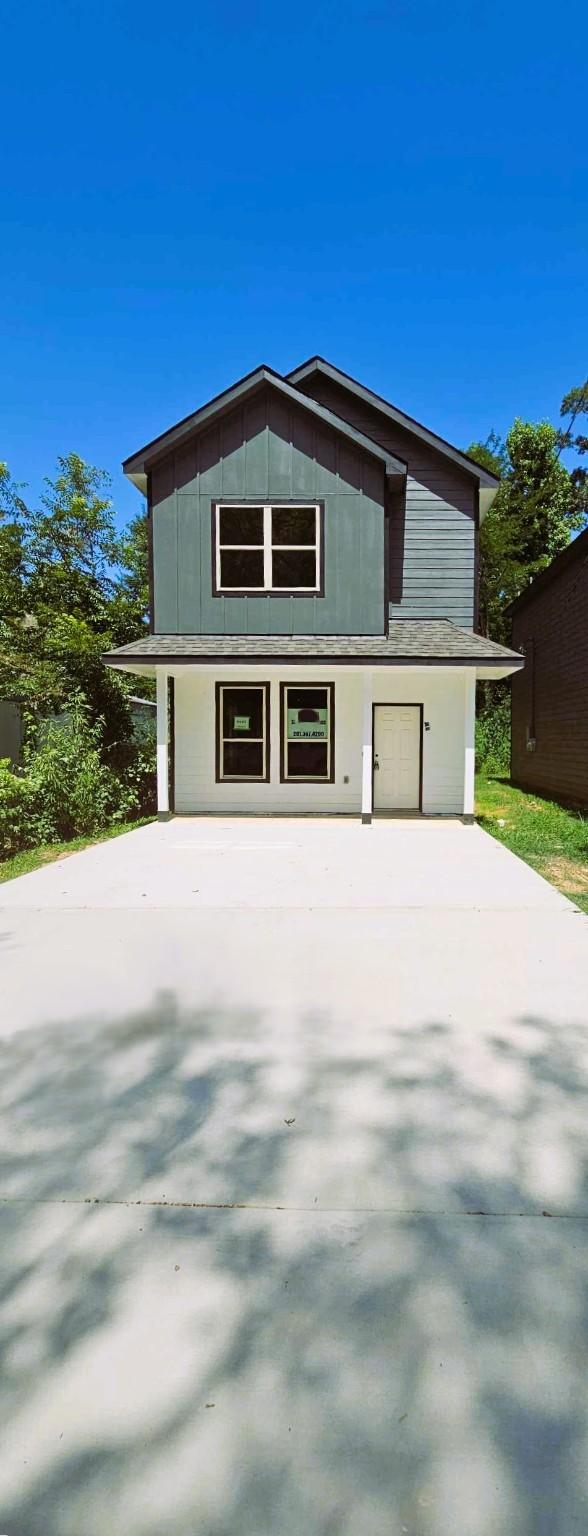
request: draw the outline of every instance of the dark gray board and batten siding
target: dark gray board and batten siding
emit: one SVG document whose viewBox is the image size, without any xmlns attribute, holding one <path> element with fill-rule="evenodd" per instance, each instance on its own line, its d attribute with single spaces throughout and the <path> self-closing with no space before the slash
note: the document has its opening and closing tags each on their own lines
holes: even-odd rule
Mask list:
<svg viewBox="0 0 588 1536">
<path fill-rule="evenodd" d="M 316 372 L 297 386 L 408 464 L 404 518 L 396 496 L 391 500 L 389 537 L 390 617 L 448 618 L 460 627 L 473 628 L 475 618 L 477 489 L 472 478 L 436 451 L 326 376 Z"/>
<path fill-rule="evenodd" d="M 154 630 L 159 633 L 340 634 L 381 634 L 384 628 L 384 467 L 369 455 L 352 449 L 342 436 L 316 425 L 304 409 L 297 411 L 265 391 L 210 429 L 199 433 L 152 468 L 150 492 L 153 548 Z M 316 501 L 324 502 L 324 596 L 213 595 L 212 564 L 211 504 L 222 499 Z"/>
</svg>

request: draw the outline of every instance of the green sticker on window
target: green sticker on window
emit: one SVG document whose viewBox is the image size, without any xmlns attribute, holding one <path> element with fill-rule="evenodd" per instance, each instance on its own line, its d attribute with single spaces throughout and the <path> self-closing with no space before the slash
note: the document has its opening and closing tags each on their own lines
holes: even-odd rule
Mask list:
<svg viewBox="0 0 588 1536">
<path fill-rule="evenodd" d="M 240 715 L 235 715 L 234 718 L 233 727 L 235 731 L 248 731 L 250 728 L 250 716 Z"/>
<path fill-rule="evenodd" d="M 302 707 L 296 709 L 288 708 L 288 718 L 287 727 L 289 740 L 305 740 L 324 741 L 328 739 L 328 708 L 321 708 Z"/>
</svg>

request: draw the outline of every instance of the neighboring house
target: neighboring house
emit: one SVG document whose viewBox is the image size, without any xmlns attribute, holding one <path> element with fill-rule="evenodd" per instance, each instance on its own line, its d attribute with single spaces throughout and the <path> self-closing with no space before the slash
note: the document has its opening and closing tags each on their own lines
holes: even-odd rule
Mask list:
<svg viewBox="0 0 588 1536">
<path fill-rule="evenodd" d="M 128 695 L 126 700 L 130 712 L 133 735 L 137 739 L 151 738 L 152 743 L 155 738 L 156 726 L 156 701 L 133 695 Z"/>
<path fill-rule="evenodd" d="M 7 700 L 0 700 L 0 759 L 8 759 L 12 767 L 18 766 L 20 762 L 24 736 L 24 730 L 21 705 L 19 701 Z"/>
<path fill-rule="evenodd" d="M 460 451 L 318 357 L 284 377 L 262 366 L 124 461 L 124 472 L 148 497 L 152 574 L 151 634 L 106 656 L 110 666 L 157 676 L 159 814 L 177 813 L 351 813 L 369 822 L 373 812 L 420 811 L 428 815 L 473 815 L 475 678 L 503 678 L 524 664 L 520 656 L 475 634 L 478 532 L 480 521 L 495 495 L 498 481 Z"/>
<path fill-rule="evenodd" d="M 511 777 L 520 787 L 580 805 L 588 805 L 588 529 L 568 545 L 507 609 L 512 618 L 514 646 L 525 653 L 525 673 L 513 680 Z"/>
</svg>

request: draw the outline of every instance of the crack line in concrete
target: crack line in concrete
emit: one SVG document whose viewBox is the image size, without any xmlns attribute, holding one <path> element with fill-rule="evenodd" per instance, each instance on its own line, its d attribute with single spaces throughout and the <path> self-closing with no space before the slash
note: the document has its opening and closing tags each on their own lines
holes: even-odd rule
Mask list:
<svg viewBox="0 0 588 1536">
<path fill-rule="evenodd" d="M 509 1210 L 459 1210 L 428 1208 L 377 1207 L 326 1207 L 318 1204 L 297 1206 L 262 1203 L 236 1202 L 204 1202 L 157 1199 L 145 1199 L 129 1200 L 104 1197 L 36 1197 L 0 1196 L 0 1206 L 22 1204 L 33 1205 L 88 1205 L 129 1208 L 158 1208 L 220 1211 L 229 1210 L 274 1211 L 288 1213 L 308 1213 L 342 1215 L 367 1214 L 406 1217 L 427 1217 L 513 1219 L 546 1219 L 581 1221 L 588 1221 L 588 1213 L 572 1212 Z"/>
</svg>

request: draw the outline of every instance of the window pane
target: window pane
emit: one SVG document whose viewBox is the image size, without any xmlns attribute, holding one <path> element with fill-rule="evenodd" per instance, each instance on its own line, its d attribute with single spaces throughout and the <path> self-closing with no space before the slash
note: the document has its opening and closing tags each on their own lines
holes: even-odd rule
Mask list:
<svg viewBox="0 0 588 1536">
<path fill-rule="evenodd" d="M 222 550 L 220 561 L 220 582 L 221 588 L 230 587 L 241 588 L 247 590 L 254 588 L 264 588 L 264 563 L 263 550 L 249 550 Z"/>
<path fill-rule="evenodd" d="M 317 692 L 318 699 L 315 703 L 311 702 L 313 695 L 309 693 L 305 697 L 304 690 L 288 690 L 287 697 L 286 733 L 288 741 L 327 741 L 329 737 L 329 715 L 326 691 Z M 299 703 L 293 703 L 293 697 L 298 697 Z"/>
<path fill-rule="evenodd" d="M 219 528 L 220 532 L 219 541 L 221 545 L 263 545 L 264 540 L 263 523 L 263 507 L 220 507 L 219 512 Z"/>
<path fill-rule="evenodd" d="M 280 507 L 272 509 L 272 541 L 274 545 L 290 544 L 297 545 L 309 545 L 314 546 L 316 541 L 316 512 L 314 508 Z"/>
<path fill-rule="evenodd" d="M 272 584 L 274 588 L 283 588 L 288 589 L 302 587 L 315 588 L 317 584 L 316 571 L 316 557 L 314 551 L 304 551 L 290 550 L 280 551 L 274 550 L 272 557 Z"/>
<path fill-rule="evenodd" d="M 316 709 L 328 708 L 329 698 L 329 689 L 325 687 L 287 686 L 287 700 L 288 708 L 301 709 L 305 708 Z"/>
<path fill-rule="evenodd" d="M 222 762 L 222 777 L 244 777 L 260 779 L 264 777 L 264 750 L 262 742 L 233 741 L 223 743 Z"/>
<path fill-rule="evenodd" d="M 222 734 L 224 738 L 233 738 L 240 741 L 247 738 L 264 737 L 264 692 L 259 688 L 249 688 L 226 687 L 222 689 Z"/>
<path fill-rule="evenodd" d="M 298 777 L 324 779 L 329 778 L 328 745 L 316 742 L 290 742 L 287 746 L 287 775 L 289 779 Z"/>
</svg>

